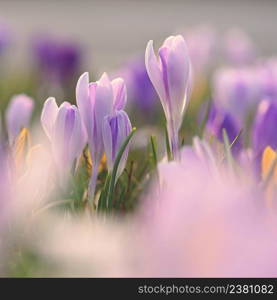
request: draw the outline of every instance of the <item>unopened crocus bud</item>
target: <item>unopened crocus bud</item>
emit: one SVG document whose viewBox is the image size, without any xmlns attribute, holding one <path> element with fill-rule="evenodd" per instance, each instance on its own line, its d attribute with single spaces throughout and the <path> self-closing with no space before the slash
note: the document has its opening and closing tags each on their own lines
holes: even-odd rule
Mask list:
<svg viewBox="0 0 277 300">
<path fill-rule="evenodd" d="M 5 116 L 6 118 L 6 125 L 10 144 L 13 144 L 18 134 L 20 133 L 21 129 L 28 127 L 32 114 L 34 106 L 34 102 L 33 99 L 23 94 L 21 94 L 13 97 L 10 102 L 7 108 Z"/>
<path fill-rule="evenodd" d="M 190 63 L 187 48 L 184 39 L 180 34 L 176 36 L 171 36 L 165 40 L 158 53 L 159 58 L 157 59 L 153 49 L 153 41 L 149 41 L 146 49 L 145 58 L 146 67 L 149 77 L 155 88 L 161 100 L 167 123 L 167 128 L 169 136 L 171 149 L 174 157 L 177 157 L 179 144 L 178 139 L 178 132 L 181 125 L 184 113 L 187 107 L 188 99 L 187 95 L 189 86 L 190 76 Z"/>
<path fill-rule="evenodd" d="M 76 88 L 76 94 L 77 104 L 80 111 L 81 117 L 86 128 L 88 136 L 88 142 L 93 164 L 93 170 L 89 188 L 90 198 L 92 198 L 94 194 L 96 183 L 99 164 L 104 152 L 103 132 L 102 131 L 104 119 L 105 117 L 110 115 L 115 112 L 124 108 L 126 104 L 126 88 L 123 80 L 119 78 L 112 81 L 111 82 L 106 73 L 103 74 L 99 81 L 89 83 L 89 73 L 84 73 L 79 79 Z"/>
<path fill-rule="evenodd" d="M 113 168 L 117 155 L 122 145 L 130 133 L 132 128 L 128 115 L 123 111 L 117 111 L 110 116 L 106 116 L 104 120 L 103 127 L 103 138 L 105 150 L 109 172 L 111 172 Z M 117 173 L 117 179 L 123 171 L 126 164 L 128 153 L 129 147 L 127 146 L 124 152 L 119 165 Z"/>
<path fill-rule="evenodd" d="M 81 120 L 79 112 L 76 106 L 64 101 L 60 107 L 57 106 L 55 98 L 48 98 L 45 102 L 41 117 L 41 123 L 47 136 L 49 137 L 55 161 L 61 176 L 62 175 L 71 170 L 74 162 L 80 155 L 86 143 L 86 132 L 83 124 Z"/>
</svg>

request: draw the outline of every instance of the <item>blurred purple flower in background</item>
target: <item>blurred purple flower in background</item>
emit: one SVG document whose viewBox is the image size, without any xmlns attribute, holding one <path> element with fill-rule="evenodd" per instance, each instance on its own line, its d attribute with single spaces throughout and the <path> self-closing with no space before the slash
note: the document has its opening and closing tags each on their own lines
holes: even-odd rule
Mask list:
<svg viewBox="0 0 277 300">
<path fill-rule="evenodd" d="M 132 108 L 136 110 L 138 108 L 144 113 L 148 115 L 152 113 L 155 108 L 157 101 L 158 96 L 149 78 L 145 65 L 144 59 L 139 57 L 139 58 L 133 60 L 126 65 L 123 71 L 123 77 L 125 78 L 128 91 L 128 96 L 131 101 L 128 102 L 132 105 Z"/>
<path fill-rule="evenodd" d="M 64 40 L 51 36 L 46 35 L 42 35 L 35 38 L 33 44 L 33 52 L 36 63 L 39 70 L 43 78 L 51 82 L 65 83 L 73 78 L 78 74 L 81 63 L 82 54 L 82 50 L 79 44 L 75 42 L 68 40 Z"/>
<path fill-rule="evenodd" d="M 277 150 L 277 136 L 276 132 L 277 124 L 277 105 L 276 101 L 267 100 L 263 100 L 260 104 L 257 111 L 252 128 L 252 144 L 254 155 L 257 160 L 258 165 L 260 165 L 261 156 L 266 146 L 270 146 L 272 149 Z"/>
<path fill-rule="evenodd" d="M 130 133 L 132 128 L 129 118 L 125 111 L 121 110 L 119 111 L 115 111 L 112 115 L 104 117 L 103 130 L 103 138 L 105 150 L 109 172 L 113 169 L 113 167 L 115 160 L 120 148 Z M 125 150 L 120 162 L 117 173 L 117 179 L 121 174 L 125 167 L 128 155 L 129 146 L 127 146 L 126 150 Z"/>
<path fill-rule="evenodd" d="M 57 106 L 55 98 L 49 98 L 45 101 L 41 116 L 41 123 L 43 128 L 51 143 L 51 146 L 55 161 L 59 173 L 62 178 L 71 170 L 75 160 L 77 160 L 86 144 L 86 132 L 83 124 L 81 120 L 79 112 L 76 106 L 64 101 L 60 107 Z"/>
<path fill-rule="evenodd" d="M 33 99 L 24 94 L 20 94 L 15 96 L 10 100 L 10 101 L 5 114 L 6 120 L 6 124 L 10 145 L 12 145 L 13 144 L 16 138 L 22 129 L 28 127 L 32 114 L 34 107 L 34 103 Z"/>
<path fill-rule="evenodd" d="M 154 52 L 153 45 L 153 41 L 148 42 L 145 54 L 145 61 L 146 67 L 149 77 L 159 96 L 165 115 L 167 123 L 167 127 L 170 143 L 171 150 L 174 158 L 177 158 L 179 145 L 178 131 L 179 131 L 188 102 L 188 92 L 191 76 L 190 62 L 187 47 L 183 37 L 180 35 L 168 37 L 164 42 L 158 53 L 158 60 Z"/>
<path fill-rule="evenodd" d="M 277 57 L 273 57 L 269 59 L 260 63 L 257 67 L 257 71 L 259 75 L 259 79 L 261 83 L 261 85 L 263 89 L 263 96 L 267 98 L 274 99 L 272 100 L 277 99 Z"/>
<path fill-rule="evenodd" d="M 241 121 L 243 122 L 250 112 L 252 112 L 256 107 L 262 96 L 262 87 L 259 76 L 255 68 L 222 68 L 215 73 L 213 81 L 212 91 L 214 100 L 216 105 L 220 108 L 222 108 L 227 112 L 235 116 Z"/>
<path fill-rule="evenodd" d="M 6 48 L 10 45 L 11 41 L 11 33 L 5 25 L 0 22 L 0 55 L 4 52 Z"/>
<path fill-rule="evenodd" d="M 234 27 L 233 29 L 228 30 L 225 34 L 223 42 L 224 46 L 223 51 L 225 57 L 231 64 L 236 65 L 242 65 L 251 63 L 255 60 L 256 56 L 256 50 L 252 41 L 248 35 L 243 31 Z"/>
<path fill-rule="evenodd" d="M 233 116 L 229 113 L 226 112 L 222 109 L 220 109 L 213 104 L 212 103 L 209 110 L 208 117 L 205 128 L 205 132 L 209 135 L 216 137 L 219 141 L 223 142 L 223 129 L 225 129 L 228 136 L 229 142 L 232 143 L 239 133 L 241 129 L 240 122 Z M 241 135 L 236 141 L 232 147 L 233 154 L 237 154 L 242 148 L 242 140 Z"/>
</svg>

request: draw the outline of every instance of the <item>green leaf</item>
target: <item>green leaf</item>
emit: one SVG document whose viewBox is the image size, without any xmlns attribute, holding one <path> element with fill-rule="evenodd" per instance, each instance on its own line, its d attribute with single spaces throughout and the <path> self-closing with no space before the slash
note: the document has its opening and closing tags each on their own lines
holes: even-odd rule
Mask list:
<svg viewBox="0 0 277 300">
<path fill-rule="evenodd" d="M 158 163 L 157 152 L 157 143 L 156 138 L 155 136 L 151 136 L 150 139 L 151 147 L 153 158 L 154 166 L 156 167 Z"/>
<path fill-rule="evenodd" d="M 168 161 L 171 161 L 173 159 L 170 147 L 170 144 L 168 132 L 166 126 L 165 127 L 165 133 L 166 145 L 167 155 Z"/>
<path fill-rule="evenodd" d="M 108 204 L 105 203 L 107 199 L 107 195 L 109 187 L 109 185 L 111 177 L 109 173 L 108 172 L 105 182 L 104 187 L 100 195 L 100 198 L 99 198 L 97 210 L 99 211 L 100 210 L 104 210 L 106 205 Z"/>
</svg>

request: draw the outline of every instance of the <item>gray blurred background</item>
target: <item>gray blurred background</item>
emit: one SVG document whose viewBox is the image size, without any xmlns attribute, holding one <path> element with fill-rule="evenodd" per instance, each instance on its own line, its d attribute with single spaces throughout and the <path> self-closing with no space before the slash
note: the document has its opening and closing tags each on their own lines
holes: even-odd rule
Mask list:
<svg viewBox="0 0 277 300">
<path fill-rule="evenodd" d="M 14 36 L 14 46 L 10 51 L 11 60 L 14 65 L 24 67 L 28 53 L 28 46 L 31 38 L 34 34 L 48 32 L 78 40 L 84 45 L 89 62 L 88 68 L 93 68 L 98 72 L 108 71 L 117 67 L 135 54 L 144 52 L 147 41 L 153 39 L 159 42 L 172 33 L 181 32 L 187 27 L 199 24 L 206 24 L 214 26 L 219 32 L 223 32 L 225 28 L 239 27 L 245 30 L 252 37 L 264 54 L 271 54 L 277 52 L 277 0 L 234 0 L 230 1 L 218 0 L 148 0 L 84 0 L 68 1 L 50 0 L 46 1 L 38 0 L 0 0 L 0 20 L 9 26 Z"/>
</svg>

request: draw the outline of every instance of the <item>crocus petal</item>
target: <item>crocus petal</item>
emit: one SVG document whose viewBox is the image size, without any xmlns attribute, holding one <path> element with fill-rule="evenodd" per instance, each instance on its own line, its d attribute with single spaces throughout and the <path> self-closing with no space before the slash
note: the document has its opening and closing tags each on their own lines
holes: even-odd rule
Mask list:
<svg viewBox="0 0 277 300">
<path fill-rule="evenodd" d="M 71 132 L 74 126 L 74 115 L 71 110 L 71 106 L 68 102 L 64 102 L 60 107 L 58 111 L 57 117 L 55 123 L 54 135 L 53 137 L 52 146 L 55 158 L 57 165 L 61 166 L 65 166 L 67 164 L 69 147 L 68 149 Z"/>
<path fill-rule="evenodd" d="M 117 111 L 112 115 L 105 118 L 103 126 L 103 138 L 104 144 L 107 160 L 109 171 L 111 171 L 113 167 L 115 160 L 120 149 L 125 140 L 131 131 L 131 124 L 127 114 L 123 110 Z M 117 174 L 117 179 L 123 171 L 127 161 L 128 151 L 129 147 L 127 146 L 122 156 L 118 169 Z"/>
<path fill-rule="evenodd" d="M 105 116 L 111 114 L 112 110 L 113 100 L 113 95 L 112 86 L 110 81 L 106 73 L 105 72 L 97 83 L 96 91 L 95 96 L 95 101 L 94 105 L 96 121 L 97 124 L 101 124 Z M 102 125 L 100 128 L 102 129 Z"/>
<path fill-rule="evenodd" d="M 170 37 L 166 38 L 164 42 L 162 47 L 165 47 L 170 48 L 174 42 L 175 38 L 175 36 L 168 36 Z"/>
<path fill-rule="evenodd" d="M 112 87 L 107 75 L 104 73 L 100 79 L 97 83 L 95 91 L 94 104 L 94 121 L 93 125 L 94 141 L 93 141 L 95 148 L 94 152 L 97 157 L 93 158 L 98 161 L 102 157 L 103 151 L 103 144 L 102 131 L 103 121 L 106 116 L 112 114 L 113 96 Z"/>
<path fill-rule="evenodd" d="M 91 102 L 90 92 L 89 85 L 89 75 L 86 71 L 85 73 L 81 75 L 77 83 L 76 90 L 76 101 L 82 118 L 85 126 L 88 132 L 90 132 L 91 124 L 91 116 L 93 112 L 93 108 Z"/>
<path fill-rule="evenodd" d="M 34 104 L 33 99 L 23 94 L 19 94 L 21 95 L 14 96 L 11 100 L 7 109 L 5 117 L 6 117 L 6 124 L 10 143 L 12 144 L 22 128 L 27 127 L 29 123 L 32 113 L 34 106 Z"/>
<path fill-rule="evenodd" d="M 146 67 L 149 77 L 159 96 L 162 101 L 165 101 L 166 97 L 165 89 L 163 83 L 162 75 L 161 70 L 153 49 L 153 42 L 152 40 L 148 42 L 145 54 L 145 63 Z"/>
<path fill-rule="evenodd" d="M 119 128 L 118 133 L 118 141 L 119 141 L 117 145 L 117 154 L 120 149 L 122 145 L 130 133 L 132 129 L 131 123 L 127 114 L 125 111 L 120 111 L 120 114 L 118 123 Z M 126 165 L 127 160 L 129 151 L 130 145 L 128 144 L 121 158 L 117 172 L 117 178 L 121 175 Z"/>
<path fill-rule="evenodd" d="M 83 150 L 87 140 L 86 132 L 83 124 L 78 110 L 76 106 L 74 105 L 73 104 L 71 108 L 74 112 L 74 125 L 71 136 L 70 141 L 69 147 L 71 154 L 72 152 L 72 156 L 71 160 L 73 160 L 79 157 Z"/>
<path fill-rule="evenodd" d="M 111 82 L 113 90 L 113 98 L 114 96 L 113 103 L 114 109 L 119 110 L 121 110 L 125 108 L 127 100 L 127 95 L 126 86 L 123 79 L 121 78 L 116 78 Z"/>
<path fill-rule="evenodd" d="M 190 68 L 190 63 L 188 59 L 188 52 L 186 47 L 185 42 L 182 36 L 177 36 L 174 40 L 171 48 L 168 54 L 167 64 L 167 68 L 168 86 L 170 96 L 172 117 L 176 124 L 175 126 L 179 129 L 185 109 L 187 105 L 187 91 L 189 78 Z"/>
<path fill-rule="evenodd" d="M 49 97 L 45 102 L 42 110 L 41 119 L 41 124 L 45 132 L 49 139 L 51 139 L 53 135 L 53 132 L 54 126 L 58 112 L 58 107 L 56 101 L 54 97 Z"/>
</svg>

